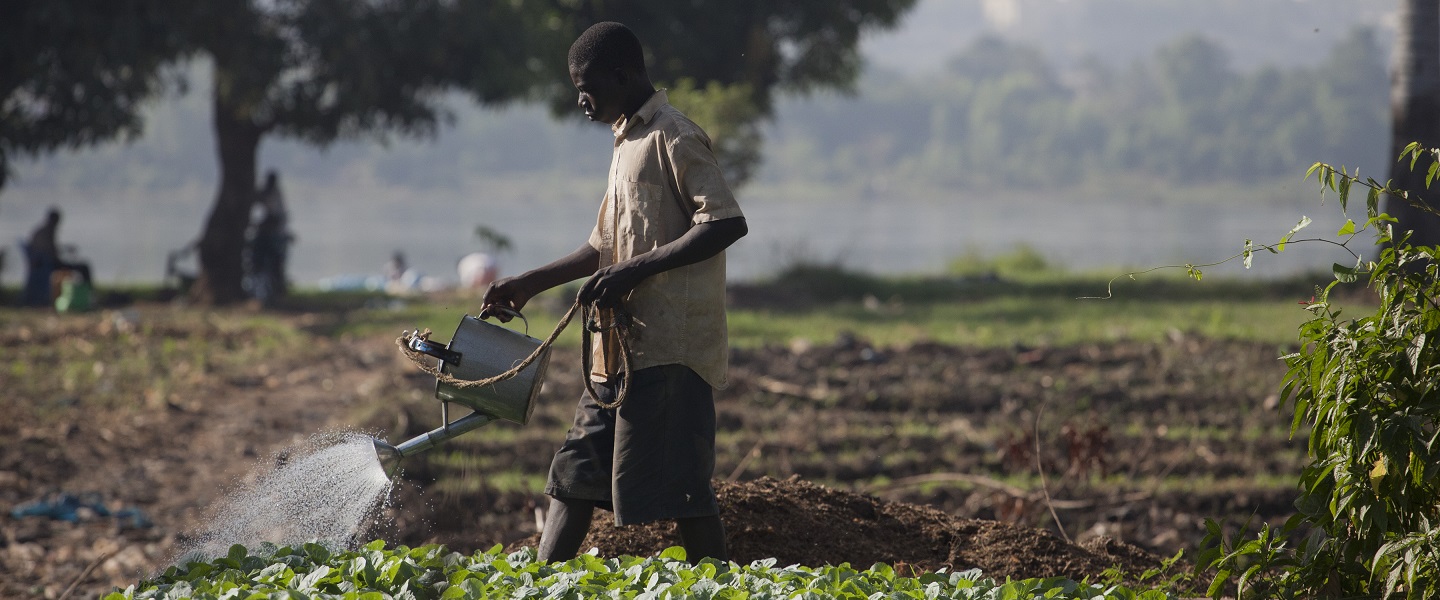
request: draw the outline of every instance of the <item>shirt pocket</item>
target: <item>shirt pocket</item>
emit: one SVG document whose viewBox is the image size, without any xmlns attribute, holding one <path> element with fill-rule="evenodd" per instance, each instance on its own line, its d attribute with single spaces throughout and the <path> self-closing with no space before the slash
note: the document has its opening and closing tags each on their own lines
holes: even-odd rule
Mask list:
<svg viewBox="0 0 1440 600">
<path fill-rule="evenodd" d="M 621 246 L 629 250 L 622 259 L 645 253 L 670 241 L 665 223 L 664 204 L 666 195 L 662 186 L 621 178 L 616 184 L 617 206 L 620 210 L 617 220 L 617 237 Z"/>
</svg>

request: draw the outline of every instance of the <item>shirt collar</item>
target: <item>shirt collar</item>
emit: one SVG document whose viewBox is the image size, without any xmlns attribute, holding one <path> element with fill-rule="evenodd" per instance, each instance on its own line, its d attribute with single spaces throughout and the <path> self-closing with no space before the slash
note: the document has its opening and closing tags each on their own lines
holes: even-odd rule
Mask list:
<svg viewBox="0 0 1440 600">
<path fill-rule="evenodd" d="M 668 97 L 665 89 L 660 89 L 650 96 L 644 104 L 629 117 L 623 117 L 612 125 L 612 131 L 617 139 L 623 139 L 628 132 L 641 123 L 652 122 L 655 116 L 662 107 L 668 105 Z"/>
</svg>

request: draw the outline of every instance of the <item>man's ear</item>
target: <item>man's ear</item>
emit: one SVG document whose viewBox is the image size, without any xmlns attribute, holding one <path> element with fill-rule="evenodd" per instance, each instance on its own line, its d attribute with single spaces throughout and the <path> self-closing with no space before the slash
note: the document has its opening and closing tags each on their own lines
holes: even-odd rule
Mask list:
<svg viewBox="0 0 1440 600">
<path fill-rule="evenodd" d="M 613 74 L 617 83 L 622 87 L 628 84 L 632 78 L 631 74 L 627 69 L 620 67 L 615 67 L 613 70 Z"/>
</svg>

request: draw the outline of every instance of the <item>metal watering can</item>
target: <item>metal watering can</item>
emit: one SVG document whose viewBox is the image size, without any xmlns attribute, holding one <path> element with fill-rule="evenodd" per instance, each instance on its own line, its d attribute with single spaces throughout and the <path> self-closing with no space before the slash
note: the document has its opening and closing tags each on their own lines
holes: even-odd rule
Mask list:
<svg viewBox="0 0 1440 600">
<path fill-rule="evenodd" d="M 443 346 L 415 332 L 408 332 L 400 339 L 410 351 L 438 359 L 435 397 L 441 401 L 442 426 L 395 446 L 377 438 L 372 441 L 386 474 L 393 476 L 403 458 L 426 451 L 446 441 L 494 421 L 501 419 L 521 424 L 528 423 L 548 365 L 550 346 L 528 335 L 466 315 L 462 319 L 450 342 Z M 471 413 L 454 421 L 449 419 L 449 406 L 452 402 L 471 408 Z M 492 383 L 476 385 L 480 380 L 495 379 L 500 375 L 509 375 Z M 536 354 L 531 363 L 515 372 L 515 367 Z M 516 316 L 528 323 L 518 312 L 510 311 Z"/>
</svg>

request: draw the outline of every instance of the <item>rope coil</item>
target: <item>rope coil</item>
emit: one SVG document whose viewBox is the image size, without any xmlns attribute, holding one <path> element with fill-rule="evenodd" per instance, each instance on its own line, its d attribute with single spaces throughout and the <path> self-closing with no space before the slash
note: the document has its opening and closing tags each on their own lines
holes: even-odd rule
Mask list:
<svg viewBox="0 0 1440 600">
<path fill-rule="evenodd" d="M 436 366 L 430 365 L 426 354 L 412 348 L 410 344 L 413 339 L 428 340 L 432 332 L 427 328 L 422 331 L 406 332 L 395 340 L 400 350 L 419 370 L 435 377 L 440 382 L 461 389 L 467 389 L 500 383 L 514 377 L 535 362 L 555 341 L 572 320 L 578 311 L 581 315 L 582 324 L 582 360 L 583 378 L 586 389 L 599 406 L 606 409 L 617 409 L 628 396 L 631 367 L 631 355 L 629 343 L 629 317 L 616 309 L 608 326 L 599 321 L 599 310 L 591 304 L 583 304 L 577 299 L 567 311 L 550 334 L 533 352 L 510 369 L 493 376 L 477 380 L 462 380 L 442 371 Z M 591 351 L 593 334 L 613 329 L 617 332 L 622 358 L 621 383 L 614 402 L 606 403 L 600 400 L 590 376 L 593 359 Z"/>
</svg>

